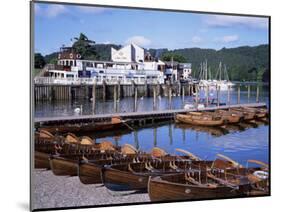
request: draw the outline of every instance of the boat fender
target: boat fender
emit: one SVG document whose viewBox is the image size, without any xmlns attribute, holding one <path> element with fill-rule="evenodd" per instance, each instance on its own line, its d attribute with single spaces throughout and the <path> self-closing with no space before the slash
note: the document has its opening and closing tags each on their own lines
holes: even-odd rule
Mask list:
<svg viewBox="0 0 281 212">
<path fill-rule="evenodd" d="M 264 179 L 262 180 L 267 179 L 268 179 L 268 172 L 259 170 L 260 171 L 256 171 L 252 174 L 255 176 L 259 178 L 260 179 Z"/>
</svg>

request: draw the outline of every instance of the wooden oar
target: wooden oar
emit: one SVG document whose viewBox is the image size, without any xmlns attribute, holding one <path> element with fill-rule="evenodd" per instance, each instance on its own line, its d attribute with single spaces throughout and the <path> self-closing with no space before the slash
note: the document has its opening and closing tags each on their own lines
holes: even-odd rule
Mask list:
<svg viewBox="0 0 281 212">
<path fill-rule="evenodd" d="M 217 154 L 217 158 L 218 157 L 222 158 L 228 161 L 233 164 L 233 165 L 237 167 L 242 167 L 240 168 L 244 167 L 237 162 L 226 156 L 221 154 Z"/>
<path fill-rule="evenodd" d="M 265 163 L 261 161 L 255 160 L 250 159 L 250 160 L 247 161 L 247 163 L 253 163 L 258 164 L 262 166 L 267 169 L 268 169 L 268 164 Z"/>
<path fill-rule="evenodd" d="M 134 131 L 136 130 L 129 125 L 123 120 L 121 120 L 122 125 L 123 124 L 133 131 Z"/>
<path fill-rule="evenodd" d="M 191 159 L 198 161 L 202 161 L 200 160 L 202 159 L 192 153 L 186 150 L 181 149 L 179 148 L 174 149 L 179 152 L 183 153 L 189 156 L 190 158 L 191 156 Z"/>
</svg>

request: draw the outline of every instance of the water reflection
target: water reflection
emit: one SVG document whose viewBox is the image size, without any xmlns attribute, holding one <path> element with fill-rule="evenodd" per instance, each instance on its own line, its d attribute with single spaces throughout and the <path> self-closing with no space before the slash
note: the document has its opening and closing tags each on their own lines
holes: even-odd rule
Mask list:
<svg viewBox="0 0 281 212">
<path fill-rule="evenodd" d="M 37 102 L 35 106 L 35 117 L 44 117 L 67 116 L 77 116 L 81 114 L 75 114 L 74 109 L 83 106 L 82 115 L 97 114 L 102 114 L 120 112 L 133 112 L 135 108 L 135 102 L 134 97 L 128 97 L 120 100 L 115 107 L 113 100 L 108 100 L 104 101 L 100 100 L 96 100 L 95 108 L 90 100 L 64 101 L 52 101 L 54 102 L 47 101 L 41 102 Z M 153 97 L 148 97 L 138 98 L 137 105 L 137 111 L 148 111 L 168 109 L 170 108 L 175 109 L 181 109 L 185 103 L 194 101 L 193 97 L 189 96 L 185 96 L 184 102 L 182 96 L 173 96 L 169 104 L 169 98 L 157 96 L 156 101 L 155 108 L 153 108 Z M 240 103 L 256 102 L 256 92 L 254 86 L 251 87 L 251 92 L 248 96 L 248 88 L 244 84 L 241 88 L 240 99 Z M 268 86 L 261 86 L 259 92 L 260 94 L 259 101 L 268 103 Z M 237 89 L 235 89 L 230 91 L 230 104 L 237 104 Z M 227 103 L 227 91 L 220 91 L 220 102 Z"/>
</svg>

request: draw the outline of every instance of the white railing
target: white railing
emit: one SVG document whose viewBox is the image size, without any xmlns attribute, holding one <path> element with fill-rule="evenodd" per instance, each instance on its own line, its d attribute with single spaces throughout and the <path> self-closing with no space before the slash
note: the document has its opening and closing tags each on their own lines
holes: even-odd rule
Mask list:
<svg viewBox="0 0 281 212">
<path fill-rule="evenodd" d="M 111 85 L 112 85 L 120 83 L 122 85 L 130 85 L 133 83 L 140 85 L 145 84 L 161 84 L 164 82 L 163 81 L 156 79 L 148 79 L 138 78 L 132 79 L 128 78 L 116 79 L 105 78 L 107 79 L 95 78 L 65 78 L 45 77 L 36 77 L 34 78 L 34 82 L 35 84 L 46 85 L 92 85 L 94 84 L 101 85 L 104 83 Z"/>
</svg>

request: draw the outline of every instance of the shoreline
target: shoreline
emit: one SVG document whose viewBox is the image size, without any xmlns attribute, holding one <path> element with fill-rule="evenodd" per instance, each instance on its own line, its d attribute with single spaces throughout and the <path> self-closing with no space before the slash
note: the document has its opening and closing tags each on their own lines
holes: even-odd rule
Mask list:
<svg viewBox="0 0 281 212">
<path fill-rule="evenodd" d="M 101 184 L 89 185 L 85 185 L 80 182 L 78 177 L 56 176 L 50 171 L 37 169 L 33 171 L 33 175 L 34 193 L 33 209 L 53 208 L 58 207 L 71 207 L 86 206 L 105 205 L 128 203 L 146 202 L 150 202 L 149 198 L 148 193 L 144 193 L 120 192 L 113 192 L 108 190 Z"/>
</svg>

